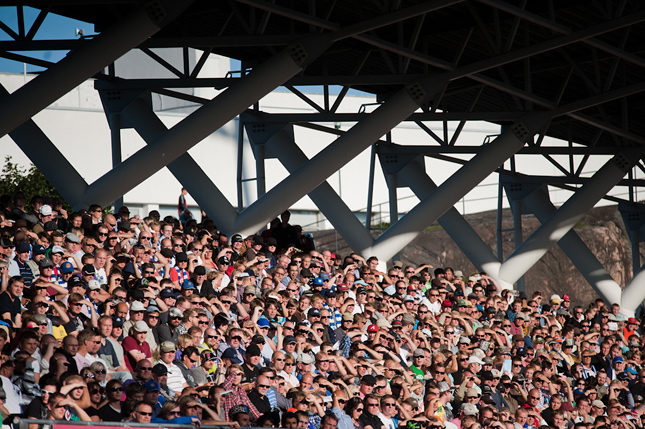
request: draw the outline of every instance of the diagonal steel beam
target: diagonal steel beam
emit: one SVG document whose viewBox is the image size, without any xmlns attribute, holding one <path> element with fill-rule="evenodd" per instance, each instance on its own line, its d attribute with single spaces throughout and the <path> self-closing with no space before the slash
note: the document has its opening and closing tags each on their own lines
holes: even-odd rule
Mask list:
<svg viewBox="0 0 645 429">
<path fill-rule="evenodd" d="M 119 21 L 78 49 L 69 53 L 66 57 L 4 99 L 0 100 L 0 138 L 29 119 L 81 83 L 94 75 L 136 46 L 157 32 L 192 2 L 176 2 L 170 1 L 147 3 Z"/>
<path fill-rule="evenodd" d="M 477 0 L 479 2 L 504 11 L 510 14 L 558 33 L 563 34 L 570 34 L 574 31 L 565 25 L 557 23 L 553 21 L 502 1 L 500 0 Z M 643 58 L 615 47 L 594 38 L 590 38 L 582 41 L 584 43 L 641 67 L 645 67 L 645 59 Z"/>
<path fill-rule="evenodd" d="M 579 189 L 544 223 L 505 260 L 500 269 L 499 277 L 509 283 L 514 283 L 526 272 L 581 219 L 583 215 L 597 203 L 611 189 L 642 156 L 643 152 L 642 148 L 632 148 L 611 158 L 601 169 L 596 172 L 592 178 Z"/>
<path fill-rule="evenodd" d="M 210 101 L 202 106 L 165 133 L 157 138 L 154 143 L 144 147 L 90 185 L 84 195 L 82 200 L 87 204 L 100 199 L 112 200 L 125 193 L 174 160 L 253 104 L 302 70 L 304 66 L 319 56 L 328 46 L 329 40 L 327 35 L 319 35 L 287 48 L 262 64 Z"/>
<path fill-rule="evenodd" d="M 33 120 L 29 120 L 10 132 L 9 135 L 25 154 L 50 182 L 67 202 L 74 206 L 77 199 L 87 187 L 87 183 L 67 159 L 49 139 Z M 8 92 L 0 83 L 0 99 L 8 97 Z"/>
<path fill-rule="evenodd" d="M 323 181 L 318 187 L 307 194 L 353 250 L 361 254 L 373 244 L 373 238 L 356 216 L 327 182 Z M 309 161 L 307 157 L 293 140 L 293 132 L 288 132 L 284 129 L 279 131 L 266 142 L 267 150 L 274 154 L 287 170 L 292 173 Z M 289 207 L 285 206 L 283 210 Z"/>
<path fill-rule="evenodd" d="M 381 259 L 389 259 L 409 243 L 427 226 L 435 221 L 463 197 L 467 193 L 512 155 L 516 153 L 548 120 L 548 116 L 542 113 L 538 113 L 527 117 L 504 130 L 491 144 L 486 146 L 460 169 L 380 236 L 376 240 L 370 253 L 376 255 Z"/>
<path fill-rule="evenodd" d="M 488 245 L 481 239 L 477 233 L 458 211 L 452 206 L 442 215 L 438 219 L 439 223 L 470 261 L 475 265 L 478 270 L 485 272 L 496 279 L 501 264 Z M 433 181 L 427 174 L 422 165 L 416 162 L 412 162 L 402 169 L 398 174 L 406 183 L 410 184 L 410 188 L 419 199 L 422 200 L 429 196 L 437 187 Z"/>
<path fill-rule="evenodd" d="M 237 212 L 220 190 L 196 162 L 189 153 L 185 153 L 169 164 L 167 168 L 188 191 L 198 204 L 216 224 L 220 230 L 230 232 Z M 157 138 L 168 131 L 163 123 L 144 100 L 137 98 L 122 110 L 122 116 L 126 117 L 146 143 L 153 144 Z"/>
</svg>

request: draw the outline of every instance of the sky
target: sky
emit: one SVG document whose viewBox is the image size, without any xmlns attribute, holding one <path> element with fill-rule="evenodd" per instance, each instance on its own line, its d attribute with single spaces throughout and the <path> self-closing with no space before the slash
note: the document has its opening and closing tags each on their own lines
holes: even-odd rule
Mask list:
<svg viewBox="0 0 645 429">
<path fill-rule="evenodd" d="M 34 40 L 71 39 L 77 38 L 76 33 L 76 29 L 83 29 L 86 35 L 93 35 L 93 25 L 88 23 L 71 19 L 50 13 L 47 16 L 34 37 Z M 14 6 L 2 6 L 0 9 L 0 20 L 18 34 L 18 25 L 17 8 Z M 28 52 L 14 52 L 21 55 L 25 55 L 30 57 L 52 62 L 57 62 L 66 55 L 67 51 L 30 51 Z M 11 73 L 21 73 L 25 71 L 25 64 L 21 62 L 0 58 L 0 72 Z M 31 7 L 24 7 L 25 25 L 26 34 L 38 15 L 39 10 Z M 0 41 L 9 41 L 13 38 L 2 29 L 0 29 Z M 42 67 L 30 65 L 26 65 L 26 73 L 42 71 Z"/>
</svg>

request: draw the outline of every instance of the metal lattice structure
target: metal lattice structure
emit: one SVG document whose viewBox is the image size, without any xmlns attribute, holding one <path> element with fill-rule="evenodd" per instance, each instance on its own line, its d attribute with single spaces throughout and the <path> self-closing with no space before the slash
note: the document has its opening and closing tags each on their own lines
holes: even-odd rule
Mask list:
<svg viewBox="0 0 645 429">
<path fill-rule="evenodd" d="M 243 0 L 195 1 L 59 0 L 26 2 L 42 12 L 30 26 L 21 20 L 23 3 L 15 6 L 20 20 L 18 32 L 0 22 L 0 27 L 14 40 L 1 42 L 0 56 L 45 67 L 45 72 L 0 102 L 0 136 L 9 134 L 74 207 L 111 203 L 162 167 L 168 167 L 224 232 L 251 233 L 305 195 L 309 195 L 354 250 L 388 260 L 429 224 L 438 220 L 476 266 L 510 287 L 555 244 L 559 244 L 599 294 L 611 302 L 619 302 L 629 314 L 645 296 L 640 272 L 623 292 L 572 230 L 576 222 L 615 186 L 627 186 L 631 196 L 620 203 L 634 242 L 634 269 L 640 268 L 639 237 L 645 216 L 632 191 L 643 184 L 632 177 L 635 168 L 644 172 L 645 127 L 640 116 L 645 106 L 643 70 L 645 4 L 637 0 L 396 0 Z M 112 128 L 114 148 L 118 148 L 121 128 L 134 128 L 148 145 L 124 161 L 114 155 L 114 168 L 92 184 L 86 183 L 30 118 L 78 84 L 94 77 Z M 210 133 L 238 115 L 256 156 L 259 200 L 244 209 L 232 205 L 186 152 Z M 504 262 L 483 242 L 452 206 L 491 172 L 499 171 L 519 227 L 522 213 L 534 213 L 543 225 L 527 239 L 516 235 L 516 249 Z M 374 240 L 369 225 L 363 225 L 324 180 L 369 146 L 380 160 L 390 189 L 393 225 Z M 34 36 L 49 12 L 93 23 L 99 35 L 71 40 L 36 40 Z M 164 79 L 129 79 L 119 75 L 112 63 L 134 48 L 152 57 L 176 77 Z M 151 92 L 201 104 L 200 108 L 168 130 L 149 107 Z M 283 85 L 315 109 L 315 113 L 266 113 L 257 100 Z M 338 138 L 309 160 L 294 142 L 294 125 L 337 134 Z M 557 176 L 530 176 L 502 167 L 505 161 L 525 153 L 544 157 L 562 173 Z M 501 125 L 503 132 L 486 144 L 472 147 L 459 144 L 460 133 L 467 121 L 486 120 Z M 223 78 L 197 78 L 211 52 L 242 61 L 243 72 Z M 411 121 L 428 134 L 427 145 L 401 146 L 384 137 L 401 121 Z M 461 170 L 437 187 L 425 171 L 422 158 L 429 156 L 464 164 Z M 374 94 L 379 104 L 372 112 L 349 113 L 338 110 L 341 102 L 351 88 Z M 279 158 L 291 175 L 268 191 L 264 182 L 264 161 L 269 158 Z M 396 189 L 409 186 L 421 202 L 397 222 Z M 183 68 L 168 64 L 151 49 L 165 47 L 184 48 Z M 71 50 L 58 64 L 32 59 L 24 52 L 33 50 Z M 576 191 L 558 210 L 549 201 L 546 184 Z M 613 157 L 590 178 L 581 176 L 585 163 L 596 154 Z M 182 88 L 212 87 L 224 90 L 210 101 L 182 92 Z M 297 88 L 309 85 L 323 86 L 324 103 L 316 103 Z M 458 121 L 456 132 L 437 134 L 426 125 L 430 122 Z M 570 142 L 569 148 L 551 148 L 542 144 L 546 135 Z M 356 123 L 346 133 L 320 124 L 337 121 Z M 189 48 L 201 53 L 193 64 L 189 59 Z M 568 155 L 569 163 L 558 163 L 553 155 Z M 330 97 L 331 85 L 341 85 L 340 93 Z M 473 154 L 469 161 L 454 155 Z M 58 177 L 61 166 L 68 174 Z"/>
</svg>

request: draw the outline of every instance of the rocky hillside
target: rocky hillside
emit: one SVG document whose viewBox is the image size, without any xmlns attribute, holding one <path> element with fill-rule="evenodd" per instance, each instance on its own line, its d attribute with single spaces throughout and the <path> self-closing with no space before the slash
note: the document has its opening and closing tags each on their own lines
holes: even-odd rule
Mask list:
<svg viewBox="0 0 645 429">
<path fill-rule="evenodd" d="M 591 210 L 578 224 L 575 231 L 616 281 L 623 287 L 632 278 L 631 245 L 627 232 L 616 206 L 610 206 Z M 574 304 L 586 305 L 598 297 L 595 292 L 578 271 L 560 248 L 556 246 L 547 253 L 525 276 L 527 294 L 539 290 L 545 295 L 569 293 Z M 429 263 L 436 267 L 450 266 L 466 273 L 474 272 L 475 268 L 466 258 L 444 230 L 437 224 L 433 224 L 402 251 L 397 259 L 415 265 Z M 496 223 L 496 211 L 465 216 L 466 219 L 493 251 L 497 254 Z M 342 255 L 346 255 L 351 251 L 341 237 L 332 230 L 313 233 L 319 250 L 337 250 Z M 504 258 L 508 257 L 514 249 L 513 226 L 510 211 L 505 211 L 503 218 L 503 229 L 511 231 L 503 233 Z M 527 237 L 540 225 L 533 215 L 524 215 L 523 220 L 523 238 Z"/>
</svg>

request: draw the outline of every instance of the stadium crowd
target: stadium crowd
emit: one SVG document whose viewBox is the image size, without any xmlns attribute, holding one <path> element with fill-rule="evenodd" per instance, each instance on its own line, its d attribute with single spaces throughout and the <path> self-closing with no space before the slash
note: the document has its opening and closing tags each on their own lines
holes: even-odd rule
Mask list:
<svg viewBox="0 0 645 429">
<path fill-rule="evenodd" d="M 386 271 L 375 257 L 353 253 L 343 256 L 317 250 L 301 228 L 290 225 L 287 211 L 258 236 L 225 235 L 207 218 L 200 223 L 181 215 L 162 218 L 155 210 L 142 219 L 121 206 L 116 214 L 105 213 L 98 204 L 70 215 L 51 197 L 33 197 L 28 211 L 21 192 L 0 198 L 0 351 L 0 412 L 3 424 L 10 425 L 16 417 L 32 419 L 273 427 L 308 429 L 529 429 L 541 427 L 587 429 L 634 429 L 643 427 L 645 386 L 639 319 L 623 317 L 618 305 L 597 300 L 587 307 L 573 306 L 567 294 L 544 296 L 503 289 L 484 273 L 465 274 L 451 267 L 414 266 L 396 261 Z M 38 421 L 30 429 L 49 427 Z"/>
</svg>

